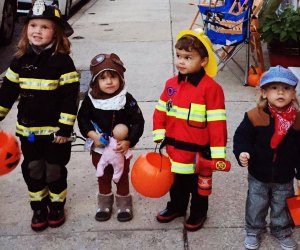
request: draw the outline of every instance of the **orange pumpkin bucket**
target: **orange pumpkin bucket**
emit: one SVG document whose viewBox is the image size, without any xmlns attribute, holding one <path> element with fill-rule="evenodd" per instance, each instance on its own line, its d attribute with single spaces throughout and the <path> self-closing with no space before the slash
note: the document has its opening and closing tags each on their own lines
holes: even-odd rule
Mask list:
<svg viewBox="0 0 300 250">
<path fill-rule="evenodd" d="M 0 176 L 6 174 L 10 172 L 16 168 L 19 162 L 20 158 L 20 154 L 21 154 L 18 142 L 14 136 L 6 132 L 2 131 L 0 131 Z"/>
<path fill-rule="evenodd" d="M 300 226 L 300 196 L 293 196 L 295 197 L 287 198 L 286 200 L 289 211 L 295 225 L 296 226 Z"/>
<path fill-rule="evenodd" d="M 133 165 L 131 173 L 131 181 L 133 186 L 137 192 L 146 197 L 153 198 L 158 198 L 164 196 L 170 189 L 174 181 L 174 173 L 171 172 L 171 164 L 169 158 L 156 152 L 149 152 L 139 156 Z"/>
</svg>

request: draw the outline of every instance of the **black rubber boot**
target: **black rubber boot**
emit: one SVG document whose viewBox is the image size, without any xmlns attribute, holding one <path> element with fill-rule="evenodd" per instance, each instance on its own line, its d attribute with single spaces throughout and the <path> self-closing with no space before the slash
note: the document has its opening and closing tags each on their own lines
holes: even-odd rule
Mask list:
<svg viewBox="0 0 300 250">
<path fill-rule="evenodd" d="M 157 214 L 156 218 L 158 222 L 162 223 L 166 223 L 170 222 L 176 218 L 179 217 L 185 216 L 185 213 L 183 212 L 179 212 L 173 211 L 167 208 Z"/>
<path fill-rule="evenodd" d="M 41 231 L 47 228 L 48 224 L 47 219 L 48 215 L 48 211 L 46 207 L 45 209 L 38 210 L 34 210 L 33 213 L 32 221 L 31 222 L 31 228 L 35 231 Z"/>
<path fill-rule="evenodd" d="M 205 221 L 206 221 L 207 217 L 206 215 L 202 216 L 197 215 L 190 215 L 187 221 L 186 221 L 184 226 L 186 230 L 191 231 L 196 231 L 202 228 Z"/>
<path fill-rule="evenodd" d="M 65 216 L 64 209 L 59 210 L 51 209 L 48 218 L 48 225 L 53 228 L 61 226 L 65 221 Z"/>
</svg>

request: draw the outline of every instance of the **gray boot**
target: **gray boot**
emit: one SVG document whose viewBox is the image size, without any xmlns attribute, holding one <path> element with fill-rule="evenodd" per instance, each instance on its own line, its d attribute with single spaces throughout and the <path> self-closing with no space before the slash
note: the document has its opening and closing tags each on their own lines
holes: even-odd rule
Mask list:
<svg viewBox="0 0 300 250">
<path fill-rule="evenodd" d="M 95 218 L 97 221 L 106 221 L 110 219 L 112 212 L 112 207 L 114 200 L 114 198 L 113 193 L 111 193 L 106 195 L 100 194 L 97 195 L 98 201 L 98 208 L 96 213 Z"/>
<path fill-rule="evenodd" d="M 133 218 L 132 209 L 132 197 L 130 194 L 126 196 L 122 196 L 116 195 L 116 205 L 118 209 L 118 213 L 117 217 L 118 221 L 123 222 L 129 221 Z"/>
</svg>

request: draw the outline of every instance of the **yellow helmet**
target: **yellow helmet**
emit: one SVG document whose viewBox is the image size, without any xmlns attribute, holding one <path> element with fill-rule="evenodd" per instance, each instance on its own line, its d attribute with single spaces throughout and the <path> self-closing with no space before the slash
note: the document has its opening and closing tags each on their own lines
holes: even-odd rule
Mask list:
<svg viewBox="0 0 300 250">
<path fill-rule="evenodd" d="M 176 38 L 176 41 L 180 39 L 182 37 L 186 35 L 190 35 L 195 37 L 201 41 L 205 47 L 208 53 L 208 62 L 206 66 L 204 68 L 208 76 L 212 77 L 216 76 L 217 72 L 217 60 L 215 55 L 213 51 L 213 46 L 209 38 L 204 34 L 203 30 L 201 30 L 198 32 L 191 30 L 184 30 L 180 32 L 179 33 Z"/>
</svg>

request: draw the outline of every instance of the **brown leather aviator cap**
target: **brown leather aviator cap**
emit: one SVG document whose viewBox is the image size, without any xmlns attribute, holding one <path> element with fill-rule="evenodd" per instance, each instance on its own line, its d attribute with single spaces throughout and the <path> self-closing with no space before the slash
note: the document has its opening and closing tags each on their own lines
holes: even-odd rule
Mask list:
<svg viewBox="0 0 300 250">
<path fill-rule="evenodd" d="M 99 54 L 94 57 L 91 61 L 90 65 L 90 69 L 92 76 L 92 82 L 94 82 L 94 81 L 99 74 L 106 70 L 110 70 L 114 71 L 118 73 L 124 82 L 124 73 L 126 70 L 124 66 L 123 67 L 123 63 L 117 55 L 113 53 L 109 54 Z"/>
</svg>

